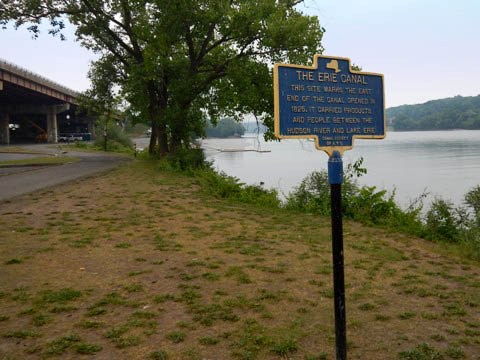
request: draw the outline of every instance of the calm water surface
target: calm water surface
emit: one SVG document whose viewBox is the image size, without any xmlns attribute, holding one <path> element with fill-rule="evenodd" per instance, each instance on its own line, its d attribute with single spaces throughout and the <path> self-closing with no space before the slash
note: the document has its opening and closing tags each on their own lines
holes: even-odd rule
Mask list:
<svg viewBox="0 0 480 360">
<path fill-rule="evenodd" d="M 385 140 L 357 140 L 353 150 L 344 153 L 344 166 L 362 157 L 369 173 L 358 180 L 363 184 L 373 185 L 391 192 L 395 189 L 397 202 L 405 206 L 425 191 L 429 193 L 425 203 L 429 203 L 436 195 L 452 201 L 458 205 L 462 203 L 464 194 L 474 186 L 480 184 L 480 131 L 455 130 L 451 131 L 400 132 L 389 132 Z M 321 151 L 316 150 L 312 142 L 305 140 L 283 140 L 279 142 L 264 142 L 262 136 L 258 138 L 252 133 L 241 139 L 209 139 L 202 141 L 209 160 L 213 160 L 215 168 L 228 174 L 237 177 L 243 182 L 250 184 L 264 183 L 267 188 L 275 188 L 285 195 L 301 182 L 304 177 L 313 171 L 327 168 L 328 156 Z M 221 152 L 217 149 L 253 149 L 268 150 L 271 152 Z"/>
</svg>

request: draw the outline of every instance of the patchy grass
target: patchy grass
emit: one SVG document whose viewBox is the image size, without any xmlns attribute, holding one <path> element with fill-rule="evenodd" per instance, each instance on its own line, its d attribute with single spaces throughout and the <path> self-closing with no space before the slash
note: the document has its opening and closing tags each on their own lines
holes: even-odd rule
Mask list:
<svg viewBox="0 0 480 360">
<path fill-rule="evenodd" d="M 300 213 L 244 205 L 214 198 L 201 191 L 195 179 L 181 174 L 158 171 L 155 163 L 137 161 L 104 175 L 17 198 L 14 202 L 0 204 L 0 270 L 3 274 L 0 289 L 0 352 L 4 358 L 74 358 L 78 357 L 162 359 L 335 359 L 330 220 Z M 478 356 L 480 327 L 480 264 L 447 254 L 436 244 L 348 222 L 344 223 L 346 299 L 349 359 L 473 359 Z"/>
<path fill-rule="evenodd" d="M 0 161 L 0 167 L 13 166 L 18 166 L 41 165 L 60 165 L 69 163 L 73 163 L 79 161 L 80 159 L 74 157 L 64 156 L 52 157 L 54 156 L 48 156 L 46 157 L 36 157 L 23 159 Z"/>
</svg>

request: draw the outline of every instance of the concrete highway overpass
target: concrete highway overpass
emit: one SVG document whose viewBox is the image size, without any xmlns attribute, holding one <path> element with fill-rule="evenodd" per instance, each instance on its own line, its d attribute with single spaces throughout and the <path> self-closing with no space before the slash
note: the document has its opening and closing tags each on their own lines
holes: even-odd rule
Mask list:
<svg viewBox="0 0 480 360">
<path fill-rule="evenodd" d="M 6 61 L 0 59 L 0 144 L 39 142 L 45 142 L 54 143 L 58 142 L 59 134 L 77 134 L 94 135 L 94 119 L 78 112 L 78 93 L 63 86 Z"/>
</svg>

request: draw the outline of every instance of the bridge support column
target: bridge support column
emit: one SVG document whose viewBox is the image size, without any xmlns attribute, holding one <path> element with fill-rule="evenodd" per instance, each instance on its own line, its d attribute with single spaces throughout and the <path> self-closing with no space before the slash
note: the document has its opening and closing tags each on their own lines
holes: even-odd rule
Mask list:
<svg viewBox="0 0 480 360">
<path fill-rule="evenodd" d="M 61 105 L 47 106 L 46 116 L 47 118 L 47 143 L 58 143 L 58 131 L 57 114 L 61 113 L 70 109 L 70 104 L 63 104 Z"/>
<path fill-rule="evenodd" d="M 57 143 L 58 141 L 58 134 L 57 117 L 57 113 L 54 107 L 50 108 L 46 115 L 47 119 L 47 142 L 50 143 Z"/>
<path fill-rule="evenodd" d="M 0 144 L 10 145 L 9 121 L 9 115 L 7 114 L 0 114 Z"/>
</svg>

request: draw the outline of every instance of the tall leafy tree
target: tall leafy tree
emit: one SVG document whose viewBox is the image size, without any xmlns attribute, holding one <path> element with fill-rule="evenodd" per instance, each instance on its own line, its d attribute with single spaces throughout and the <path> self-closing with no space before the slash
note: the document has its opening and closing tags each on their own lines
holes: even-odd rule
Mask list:
<svg viewBox="0 0 480 360">
<path fill-rule="evenodd" d="M 315 53 L 322 53 L 321 39 L 324 31 L 316 17 L 303 14 L 297 8 L 298 0 L 43 0 L 9 0 L 0 6 L 0 22 L 5 25 L 13 21 L 16 27 L 26 25 L 37 37 L 40 23 L 44 19 L 50 23 L 49 33 L 62 35 L 66 20 L 76 26 L 76 36 L 83 46 L 100 54 L 99 60 L 92 64 L 93 84 L 92 89 L 118 89 L 129 102 L 133 112 L 152 121 L 151 153 L 158 149 L 159 156 L 189 145 L 191 136 L 202 136 L 207 118 L 214 122 L 222 116 L 238 117 L 241 113 L 252 113 L 263 118 L 264 122 L 271 127 L 273 95 L 271 75 L 273 62 L 290 62 L 307 65 Z"/>
</svg>

